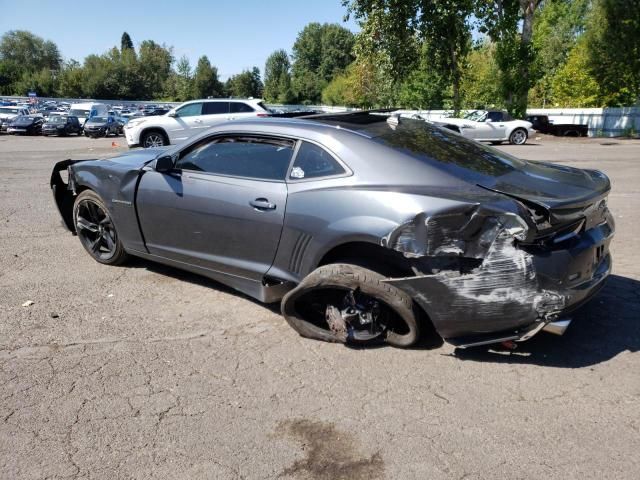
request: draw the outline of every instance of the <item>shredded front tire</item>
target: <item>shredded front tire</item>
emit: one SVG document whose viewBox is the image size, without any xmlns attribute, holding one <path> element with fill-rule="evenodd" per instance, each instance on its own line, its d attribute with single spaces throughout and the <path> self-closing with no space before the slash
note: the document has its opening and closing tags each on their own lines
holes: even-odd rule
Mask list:
<svg viewBox="0 0 640 480">
<path fill-rule="evenodd" d="M 396 347 L 408 347 L 416 343 L 419 337 L 419 328 L 412 300 L 408 295 L 392 285 L 383 282 L 384 276 L 371 270 L 351 264 L 332 264 L 320 267 L 305 277 L 299 285 L 284 296 L 281 306 L 283 315 L 290 326 L 302 336 L 330 342 L 365 344 L 381 341 Z"/>
</svg>

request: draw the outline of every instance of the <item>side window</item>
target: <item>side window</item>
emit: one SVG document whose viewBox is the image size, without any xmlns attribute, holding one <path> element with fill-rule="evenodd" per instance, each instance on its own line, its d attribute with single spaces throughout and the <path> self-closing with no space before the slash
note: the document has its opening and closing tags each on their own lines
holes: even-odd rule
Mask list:
<svg viewBox="0 0 640 480">
<path fill-rule="evenodd" d="M 489 112 L 488 114 L 488 118 L 492 120 L 492 122 L 499 122 L 503 120 L 501 112 Z"/>
<path fill-rule="evenodd" d="M 294 148 L 294 142 L 290 140 L 272 139 L 260 137 L 239 136 L 235 137 L 225 137 L 209 138 L 190 147 L 182 153 L 175 168 L 229 176 L 255 178 L 270 180 L 284 180 L 287 172 Z"/>
<path fill-rule="evenodd" d="M 201 115 L 202 113 L 202 103 L 192 103 L 194 104 L 189 104 L 177 110 L 179 117 L 185 117 Z"/>
<path fill-rule="evenodd" d="M 230 111 L 232 113 L 248 113 L 256 111 L 250 106 L 244 103 L 240 102 L 231 102 L 230 105 L 231 106 Z"/>
<path fill-rule="evenodd" d="M 229 113 L 229 102 L 204 102 L 203 115 L 220 114 L 225 114 Z"/>
<path fill-rule="evenodd" d="M 295 180 L 300 179 L 324 177 L 342 174 L 346 173 L 344 168 L 325 150 L 311 143 L 303 141 L 299 149 L 289 178 Z"/>
<path fill-rule="evenodd" d="M 502 114 L 502 121 L 510 121 L 514 120 L 513 117 L 512 117 L 508 114 L 510 113 L 504 112 Z"/>
</svg>

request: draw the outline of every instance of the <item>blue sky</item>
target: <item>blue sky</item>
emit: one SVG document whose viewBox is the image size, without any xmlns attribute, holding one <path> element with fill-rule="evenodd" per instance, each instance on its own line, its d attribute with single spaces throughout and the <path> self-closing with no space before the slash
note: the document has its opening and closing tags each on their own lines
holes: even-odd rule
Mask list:
<svg viewBox="0 0 640 480">
<path fill-rule="evenodd" d="M 176 58 L 186 54 L 194 67 L 199 56 L 205 54 L 218 69 L 222 79 L 256 65 L 263 71 L 266 58 L 274 50 L 284 47 L 289 53 L 299 31 L 309 22 L 337 22 L 356 32 L 358 27 L 353 20 L 346 24 L 342 22 L 346 10 L 339 0 L 157 0 L 107 0 L 103 1 L 31 0 L 0 0 L 0 35 L 9 30 L 24 29 L 56 43 L 65 59 L 73 58 L 82 61 L 87 54 L 104 52 L 115 45 L 119 45 L 122 32 L 127 31 L 136 45 L 147 38 L 173 47 Z"/>
</svg>

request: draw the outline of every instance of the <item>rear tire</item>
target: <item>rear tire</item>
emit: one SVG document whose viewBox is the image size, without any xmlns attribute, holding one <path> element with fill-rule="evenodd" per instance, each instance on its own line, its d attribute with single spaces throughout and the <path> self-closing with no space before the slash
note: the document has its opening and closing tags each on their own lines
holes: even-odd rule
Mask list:
<svg viewBox="0 0 640 480">
<path fill-rule="evenodd" d="M 289 325 L 302 336 L 332 342 L 364 344 L 379 340 L 396 347 L 409 347 L 416 343 L 419 338 L 419 324 L 411 297 L 394 286 L 383 282 L 386 277 L 372 270 L 351 264 L 339 263 L 319 267 L 302 280 L 298 286 L 286 294 L 281 303 L 282 313 Z M 376 318 L 381 319 L 381 325 L 374 322 L 370 325 L 371 333 L 361 330 L 337 331 L 332 329 L 324 318 L 329 316 L 329 310 L 336 312 L 342 311 L 339 300 L 350 293 L 374 300 L 378 308 Z M 359 333 L 371 336 L 363 340 Z"/>
<path fill-rule="evenodd" d="M 521 128 L 516 128 L 511 134 L 509 138 L 509 143 L 515 145 L 521 145 L 525 144 L 528 138 L 528 135 L 525 129 Z"/>
</svg>

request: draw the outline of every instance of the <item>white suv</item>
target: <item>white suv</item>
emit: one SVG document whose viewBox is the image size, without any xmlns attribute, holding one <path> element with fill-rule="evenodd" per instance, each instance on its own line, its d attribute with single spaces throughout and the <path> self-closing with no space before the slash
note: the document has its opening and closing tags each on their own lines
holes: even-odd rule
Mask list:
<svg viewBox="0 0 640 480">
<path fill-rule="evenodd" d="M 222 121 L 251 117 L 266 117 L 271 114 L 261 99 L 209 99 L 207 100 L 197 100 L 186 102 L 164 114 L 160 116 L 151 116 L 131 119 L 124 127 L 125 136 L 129 147 L 141 146 L 147 148 L 179 143 L 196 134 L 201 132 Z"/>
</svg>

